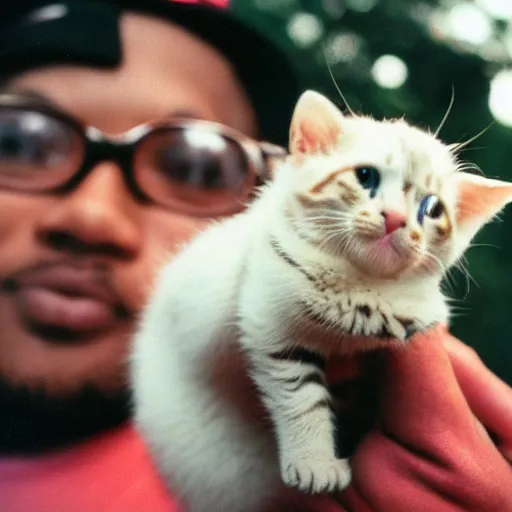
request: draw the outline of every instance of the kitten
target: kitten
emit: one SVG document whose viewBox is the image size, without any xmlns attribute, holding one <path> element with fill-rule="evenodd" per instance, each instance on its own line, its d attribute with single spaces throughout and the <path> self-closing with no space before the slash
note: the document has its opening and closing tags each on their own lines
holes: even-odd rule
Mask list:
<svg viewBox="0 0 512 512">
<path fill-rule="evenodd" d="M 406 343 L 410 336 L 450 317 L 440 285 L 444 272 L 458 260 L 476 232 L 512 199 L 512 185 L 461 172 L 454 148 L 446 146 L 434 136 L 400 121 L 378 121 L 361 117 L 346 118 L 328 99 L 310 90 L 299 99 L 291 124 L 290 156 L 276 168 L 272 179 L 246 211 L 206 230 L 163 269 L 137 335 L 131 364 L 136 422 L 165 478 L 189 511 L 268 511 L 275 498 L 291 489 L 313 493 L 341 490 L 350 483 L 349 461 L 335 457 L 335 429 L 323 369 L 324 360 L 333 354 L 343 354 Z"/>
</svg>

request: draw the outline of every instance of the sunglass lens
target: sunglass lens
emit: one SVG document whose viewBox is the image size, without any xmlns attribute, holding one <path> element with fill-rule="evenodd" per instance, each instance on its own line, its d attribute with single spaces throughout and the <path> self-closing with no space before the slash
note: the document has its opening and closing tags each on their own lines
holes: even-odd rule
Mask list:
<svg viewBox="0 0 512 512">
<path fill-rule="evenodd" d="M 201 127 L 190 126 L 181 128 L 168 128 L 154 132 L 141 142 L 135 161 L 138 182 L 145 193 L 158 203 L 180 209 L 186 213 L 204 215 L 222 215 L 241 209 L 253 184 L 253 176 L 247 155 L 238 142 L 220 133 Z"/>
<path fill-rule="evenodd" d="M 11 107 L 1 107 L 0 112 L 0 185 L 20 189 L 43 190 L 57 185 L 64 179 L 68 173 L 74 171 L 82 157 L 80 138 L 73 129 L 61 120 L 37 111 Z"/>
</svg>

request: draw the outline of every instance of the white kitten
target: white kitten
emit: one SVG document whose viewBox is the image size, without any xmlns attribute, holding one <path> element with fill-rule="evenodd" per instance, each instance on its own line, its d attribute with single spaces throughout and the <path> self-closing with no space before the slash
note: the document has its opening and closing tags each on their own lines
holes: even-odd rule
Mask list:
<svg viewBox="0 0 512 512">
<path fill-rule="evenodd" d="M 335 458 L 335 430 L 323 369 L 323 359 L 332 355 L 403 343 L 414 333 L 448 320 L 448 308 L 439 285 L 445 272 L 459 258 L 479 228 L 512 199 L 512 185 L 459 172 L 455 152 L 433 136 L 400 121 L 380 122 L 366 118 L 345 118 L 333 104 L 315 92 L 306 92 L 297 104 L 291 127 L 290 157 L 276 170 L 273 179 L 245 212 L 209 228 L 163 269 L 136 337 L 132 365 L 136 421 L 165 479 L 191 512 L 267 511 L 277 496 L 291 497 L 289 488 L 316 493 L 343 489 L 351 480 L 348 460 Z"/>
</svg>

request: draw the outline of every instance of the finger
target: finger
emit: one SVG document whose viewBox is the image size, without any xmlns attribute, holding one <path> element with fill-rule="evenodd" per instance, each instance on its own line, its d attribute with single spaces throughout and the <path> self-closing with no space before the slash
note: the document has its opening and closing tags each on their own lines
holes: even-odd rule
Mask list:
<svg viewBox="0 0 512 512">
<path fill-rule="evenodd" d="M 508 460 L 512 463 L 512 388 L 500 379 L 488 369 L 474 351 L 452 336 L 448 334 L 443 338 L 443 343 L 448 353 L 459 385 L 473 413 L 492 435 L 498 448 Z"/>
<path fill-rule="evenodd" d="M 385 350 L 382 354 L 382 368 L 380 414 L 384 431 L 406 444 L 437 452 L 443 451 L 442 445 L 450 442 L 464 434 L 474 435 L 475 427 L 473 416 L 458 384 L 447 353 L 441 340 L 447 335 L 443 329 L 437 328 L 428 332 L 415 336 L 406 347 Z"/>
<path fill-rule="evenodd" d="M 347 509 L 359 511 L 360 497 L 363 496 L 367 508 L 361 507 L 362 511 L 370 510 L 374 512 L 452 512 L 465 510 L 478 511 L 509 511 L 511 503 L 507 485 L 511 478 L 509 468 L 497 452 L 494 458 L 492 453 L 467 447 L 465 461 L 457 467 L 453 464 L 433 464 L 430 458 L 426 458 L 377 432 L 369 434 L 361 444 L 352 461 L 354 480 L 359 486 L 346 492 Z M 500 462 L 506 467 L 500 466 Z"/>
</svg>

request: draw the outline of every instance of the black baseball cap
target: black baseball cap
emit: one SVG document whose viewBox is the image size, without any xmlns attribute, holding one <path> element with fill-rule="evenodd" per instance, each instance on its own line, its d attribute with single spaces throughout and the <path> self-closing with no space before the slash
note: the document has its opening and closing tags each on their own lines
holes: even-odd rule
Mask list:
<svg viewBox="0 0 512 512">
<path fill-rule="evenodd" d="M 114 68 L 122 62 L 122 51 L 119 28 L 119 20 L 123 12 L 132 11 L 158 16 L 180 25 L 213 46 L 227 58 L 245 89 L 255 110 L 260 132 L 259 138 L 283 145 L 287 144 L 288 128 L 295 103 L 299 94 L 299 85 L 296 70 L 278 46 L 233 15 L 222 0 L 62 0 L 1 0 L 0 5 L 0 74 L 5 77 L 34 68 L 51 64 L 70 63 L 88 66 Z"/>
</svg>

